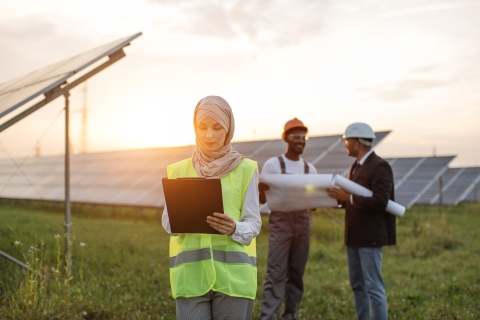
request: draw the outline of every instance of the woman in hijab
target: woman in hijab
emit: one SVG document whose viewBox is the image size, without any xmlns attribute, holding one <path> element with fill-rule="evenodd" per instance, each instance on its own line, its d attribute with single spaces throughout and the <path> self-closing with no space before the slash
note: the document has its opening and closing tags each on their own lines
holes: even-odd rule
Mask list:
<svg viewBox="0 0 480 320">
<path fill-rule="evenodd" d="M 176 301 L 176 314 L 178 319 L 251 319 L 257 283 L 256 252 L 255 237 L 259 234 L 261 226 L 258 197 L 258 180 L 257 163 L 232 149 L 231 141 L 235 126 L 232 111 L 227 101 L 217 96 L 208 96 L 198 102 L 194 112 L 194 125 L 196 137 L 196 144 L 193 157 L 167 166 L 168 178 L 197 177 L 221 179 L 224 213 L 214 213 L 206 219 L 209 225 L 221 233 L 220 235 L 200 234 L 171 234 L 169 220 L 166 206 L 162 218 L 162 225 L 170 235 L 170 278 L 172 294 Z"/>
</svg>

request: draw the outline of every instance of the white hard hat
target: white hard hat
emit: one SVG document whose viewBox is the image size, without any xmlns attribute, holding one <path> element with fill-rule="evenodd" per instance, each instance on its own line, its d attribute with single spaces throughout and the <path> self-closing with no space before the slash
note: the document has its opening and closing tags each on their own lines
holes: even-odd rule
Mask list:
<svg viewBox="0 0 480 320">
<path fill-rule="evenodd" d="M 355 123 L 351 124 L 347 127 L 344 135 L 343 136 L 344 139 L 351 138 L 356 138 L 373 139 L 376 137 L 374 132 L 371 127 L 367 124 L 358 122 L 360 123 Z"/>
</svg>

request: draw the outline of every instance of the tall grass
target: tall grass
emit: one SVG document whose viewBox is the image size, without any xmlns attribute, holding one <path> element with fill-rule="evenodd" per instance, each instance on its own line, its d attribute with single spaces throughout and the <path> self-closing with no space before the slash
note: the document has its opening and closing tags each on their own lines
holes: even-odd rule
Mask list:
<svg viewBox="0 0 480 320">
<path fill-rule="evenodd" d="M 478 272 L 480 245 L 477 229 L 480 222 L 480 204 L 463 204 L 455 208 L 446 208 L 440 213 L 437 207 L 415 207 L 407 211 L 405 217 L 397 220 L 398 246 L 384 247 L 383 262 L 383 271 L 389 304 L 389 314 L 391 319 L 480 319 L 480 276 Z M 345 251 L 342 241 L 326 240 L 319 235 L 331 227 L 319 218 L 314 226 L 316 235 L 312 239 L 312 248 L 305 278 L 307 286 L 302 305 L 302 313 L 305 319 L 355 319 L 353 297 L 348 280 L 348 272 Z"/>
<path fill-rule="evenodd" d="M 157 219 L 138 219 L 130 213 L 121 219 L 87 217 L 85 211 L 73 216 L 72 261 L 72 273 L 68 274 L 63 258 L 63 216 L 47 208 L 27 208 L 17 203 L 0 203 L 0 249 L 27 263 L 31 269 L 25 270 L 0 258 L 0 319 L 175 319 L 175 303 L 171 296 L 169 279 L 168 238 Z M 480 251 L 480 241 L 477 230 L 480 223 L 480 204 L 464 204 L 452 208 L 415 207 L 407 211 L 405 217 L 397 220 L 398 245 L 384 248 L 383 270 L 389 303 L 390 319 L 480 319 L 480 276 L 478 270 Z M 305 277 L 305 290 L 300 309 L 302 319 L 355 319 L 353 296 L 349 285 L 342 228 L 320 212 L 315 212 L 310 254 Z M 268 217 L 263 217 L 262 232 L 257 241 L 258 289 L 254 309 L 254 318 L 259 319 L 262 290 L 266 268 Z M 343 211 L 339 210 L 336 215 L 343 220 Z"/>
<path fill-rule="evenodd" d="M 146 223 L 141 221 L 73 218 L 73 240 L 71 245 L 73 258 L 72 275 L 68 275 L 63 259 L 63 219 L 62 215 L 39 211 L 31 211 L 8 205 L 0 207 L 0 218 L 3 222 L 0 228 L 0 249 L 24 261 L 30 256 L 30 246 L 35 246 L 39 249 L 34 253 L 43 255 L 42 259 L 31 264 L 32 271 L 24 271 L 6 260 L 0 259 L 0 267 L 2 271 L 0 277 L 0 319 L 163 319 L 169 319 L 174 312 L 174 305 L 170 296 L 168 272 L 168 239 L 158 223 Z M 33 271 L 40 271 L 41 280 L 35 291 L 28 291 L 31 277 L 38 274 Z M 26 298 L 29 295 L 36 298 L 30 304 Z M 40 248 L 37 243 L 44 243 Z"/>
</svg>

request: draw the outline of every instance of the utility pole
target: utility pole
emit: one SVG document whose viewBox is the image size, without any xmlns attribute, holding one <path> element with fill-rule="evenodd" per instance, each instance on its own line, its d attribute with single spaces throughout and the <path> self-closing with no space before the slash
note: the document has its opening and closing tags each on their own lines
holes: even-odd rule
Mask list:
<svg viewBox="0 0 480 320">
<path fill-rule="evenodd" d="M 35 147 L 35 156 L 37 157 L 41 157 L 41 152 L 40 141 L 38 141 Z"/>
</svg>

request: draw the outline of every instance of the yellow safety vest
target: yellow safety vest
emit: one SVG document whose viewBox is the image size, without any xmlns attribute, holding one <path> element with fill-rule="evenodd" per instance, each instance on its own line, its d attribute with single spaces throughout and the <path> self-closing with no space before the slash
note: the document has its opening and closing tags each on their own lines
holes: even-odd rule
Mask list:
<svg viewBox="0 0 480 320">
<path fill-rule="evenodd" d="M 170 281 L 173 298 L 182 297 L 193 297 L 205 294 L 211 290 L 231 296 L 255 299 L 257 284 L 256 249 L 255 237 L 247 247 L 233 240 L 228 236 L 224 235 L 194 234 L 182 234 L 178 236 L 170 236 Z M 240 220 L 242 205 L 246 190 L 257 168 L 257 162 L 244 158 L 240 164 L 229 174 L 221 179 L 224 212 L 237 221 Z M 197 173 L 193 166 L 191 158 L 167 166 L 168 178 L 197 177 Z"/>
</svg>

